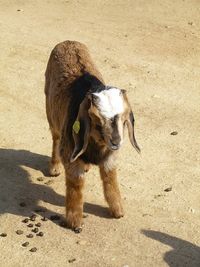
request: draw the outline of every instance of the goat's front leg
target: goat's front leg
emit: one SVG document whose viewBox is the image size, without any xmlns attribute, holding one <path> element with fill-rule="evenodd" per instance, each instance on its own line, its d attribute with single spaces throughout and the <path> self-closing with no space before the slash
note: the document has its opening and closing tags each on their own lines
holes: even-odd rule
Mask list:
<svg viewBox="0 0 200 267">
<path fill-rule="evenodd" d="M 78 163 L 72 163 L 65 167 L 66 175 L 66 219 L 68 227 L 72 228 L 77 233 L 81 232 L 82 228 L 83 206 L 83 193 L 82 193 L 84 185 L 84 166 Z"/>
<path fill-rule="evenodd" d="M 111 213 L 115 218 L 119 218 L 124 216 L 124 215 L 120 193 L 117 180 L 117 173 L 115 168 L 114 168 L 111 170 L 107 170 L 104 166 L 100 166 L 100 172 L 101 178 L 103 182 L 104 195 L 106 200 L 108 203 Z"/>
</svg>

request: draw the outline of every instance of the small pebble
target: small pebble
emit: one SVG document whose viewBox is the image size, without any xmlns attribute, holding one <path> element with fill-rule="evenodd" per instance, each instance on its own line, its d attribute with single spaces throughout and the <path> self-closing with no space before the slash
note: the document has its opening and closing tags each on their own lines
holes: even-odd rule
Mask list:
<svg viewBox="0 0 200 267">
<path fill-rule="evenodd" d="M 23 9 L 17 9 L 18 12 L 23 12 Z"/>
<path fill-rule="evenodd" d="M 69 263 L 73 263 L 75 260 L 76 262 L 76 258 L 73 258 L 68 260 Z"/>
<path fill-rule="evenodd" d="M 154 196 L 155 200 L 156 199 L 164 196 L 165 195 L 159 194 L 155 195 Z"/>
<path fill-rule="evenodd" d="M 23 247 L 27 247 L 29 244 L 29 242 L 26 242 L 22 244 Z"/>
<path fill-rule="evenodd" d="M 35 226 L 40 227 L 41 227 L 41 223 L 36 223 Z"/>
<path fill-rule="evenodd" d="M 194 25 L 194 22 L 191 21 L 187 23 L 189 24 L 187 25 L 192 25 L 190 26 Z"/>
<path fill-rule="evenodd" d="M 50 218 L 50 220 L 59 220 L 60 218 L 60 216 L 58 215 L 51 215 Z"/>
<path fill-rule="evenodd" d="M 82 232 L 82 228 L 80 227 L 78 227 L 74 229 L 74 232 L 77 233 L 77 234 Z"/>
<path fill-rule="evenodd" d="M 23 231 L 22 230 L 18 230 L 17 229 L 16 234 L 21 235 L 23 234 Z"/>
<path fill-rule="evenodd" d="M 32 228 L 33 226 L 33 224 L 31 223 L 27 225 L 28 227 Z"/>
<path fill-rule="evenodd" d="M 33 238 L 33 234 L 29 234 L 25 237 L 29 238 Z"/>
<path fill-rule="evenodd" d="M 26 219 L 22 220 L 23 223 L 26 223 L 30 220 L 28 218 L 24 218 Z"/>
<path fill-rule="evenodd" d="M 82 245 L 86 245 L 87 242 L 84 240 L 80 240 L 76 242 L 77 244 Z"/>
<path fill-rule="evenodd" d="M 179 133 L 176 131 L 174 131 L 169 134 L 173 135 L 177 135 Z"/>
<path fill-rule="evenodd" d="M 39 228 L 34 228 L 32 231 L 32 232 L 37 233 L 39 232 Z"/>
<path fill-rule="evenodd" d="M 6 237 L 8 235 L 5 233 L 1 233 L 0 236 L 2 237 Z"/>
<path fill-rule="evenodd" d="M 36 249 L 38 248 L 34 247 L 30 249 L 30 252 L 36 252 L 38 250 Z"/>
<path fill-rule="evenodd" d="M 172 187 L 169 187 L 163 190 L 166 192 L 168 192 L 172 191 Z"/>
<path fill-rule="evenodd" d="M 36 215 L 34 214 L 30 216 L 30 220 L 33 221 L 35 221 L 36 217 Z"/>
<path fill-rule="evenodd" d="M 195 213 L 195 209 L 191 208 L 188 210 L 192 213 Z"/>
<path fill-rule="evenodd" d="M 44 178 L 42 177 L 38 177 L 37 180 L 40 181 L 44 181 Z"/>
<path fill-rule="evenodd" d="M 25 207 L 26 205 L 26 203 L 24 202 L 22 202 L 18 204 L 22 207 Z"/>
<path fill-rule="evenodd" d="M 43 184 L 47 185 L 50 185 L 55 181 L 51 180 L 49 180 Z"/>
<path fill-rule="evenodd" d="M 45 217 L 44 217 L 40 220 L 45 221 L 49 220 Z"/>
<path fill-rule="evenodd" d="M 42 232 L 40 232 L 36 235 L 41 237 L 44 236 L 44 233 Z"/>
</svg>

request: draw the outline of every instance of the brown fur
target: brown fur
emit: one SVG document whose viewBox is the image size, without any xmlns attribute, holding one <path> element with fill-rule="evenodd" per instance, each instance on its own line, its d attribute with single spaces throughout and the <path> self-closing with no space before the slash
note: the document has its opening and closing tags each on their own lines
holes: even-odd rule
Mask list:
<svg viewBox="0 0 200 267">
<path fill-rule="evenodd" d="M 95 100 L 89 92 L 95 89 L 90 87 L 95 87 L 97 91 L 104 89 L 105 85 L 102 76 L 95 66 L 85 45 L 77 42 L 70 41 L 66 41 L 57 45 L 53 50 L 50 56 L 46 72 L 45 95 L 46 93 L 46 108 L 47 118 L 49 123 L 53 141 L 52 156 L 49 169 L 52 176 L 56 176 L 60 174 L 60 161 L 64 164 L 66 179 L 66 218 L 69 227 L 80 231 L 82 223 L 83 199 L 84 173 L 89 170 L 91 164 L 99 165 L 101 178 L 103 182 L 104 194 L 113 216 L 119 218 L 123 216 L 123 211 L 120 194 L 117 181 L 115 162 L 116 151 L 111 150 L 104 144 L 107 142 L 106 138 L 120 140 L 119 135 L 111 132 L 113 122 L 103 120 L 95 104 Z M 127 122 L 129 129 L 129 135 L 132 144 L 137 147 L 134 135 L 134 120 L 131 109 L 124 91 L 123 91 L 126 110 L 122 117 L 123 125 Z M 80 130 L 77 135 L 72 129 L 75 120 L 80 121 Z"/>
<path fill-rule="evenodd" d="M 100 166 L 100 172 L 101 178 L 103 182 L 104 195 L 107 202 L 108 202 L 111 213 L 115 218 L 118 218 L 123 217 L 124 214 L 122 204 L 120 193 L 117 180 L 117 175 L 116 168 L 107 171 L 104 166 Z"/>
</svg>

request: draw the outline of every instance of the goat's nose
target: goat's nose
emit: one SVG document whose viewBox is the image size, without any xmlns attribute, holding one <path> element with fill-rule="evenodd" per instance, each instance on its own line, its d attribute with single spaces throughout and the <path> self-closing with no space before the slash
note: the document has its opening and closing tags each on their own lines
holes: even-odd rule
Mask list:
<svg viewBox="0 0 200 267">
<path fill-rule="evenodd" d="M 115 150 L 119 149 L 120 145 L 120 143 L 114 140 L 110 140 L 111 146 L 112 149 Z"/>
</svg>

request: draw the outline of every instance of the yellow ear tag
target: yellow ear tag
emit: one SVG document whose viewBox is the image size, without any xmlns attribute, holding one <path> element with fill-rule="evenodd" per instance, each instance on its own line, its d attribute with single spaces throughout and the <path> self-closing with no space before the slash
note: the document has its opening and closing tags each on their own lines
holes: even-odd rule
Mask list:
<svg viewBox="0 0 200 267">
<path fill-rule="evenodd" d="M 76 120 L 73 125 L 73 129 L 76 134 L 78 134 L 80 130 L 80 122 Z"/>
</svg>

